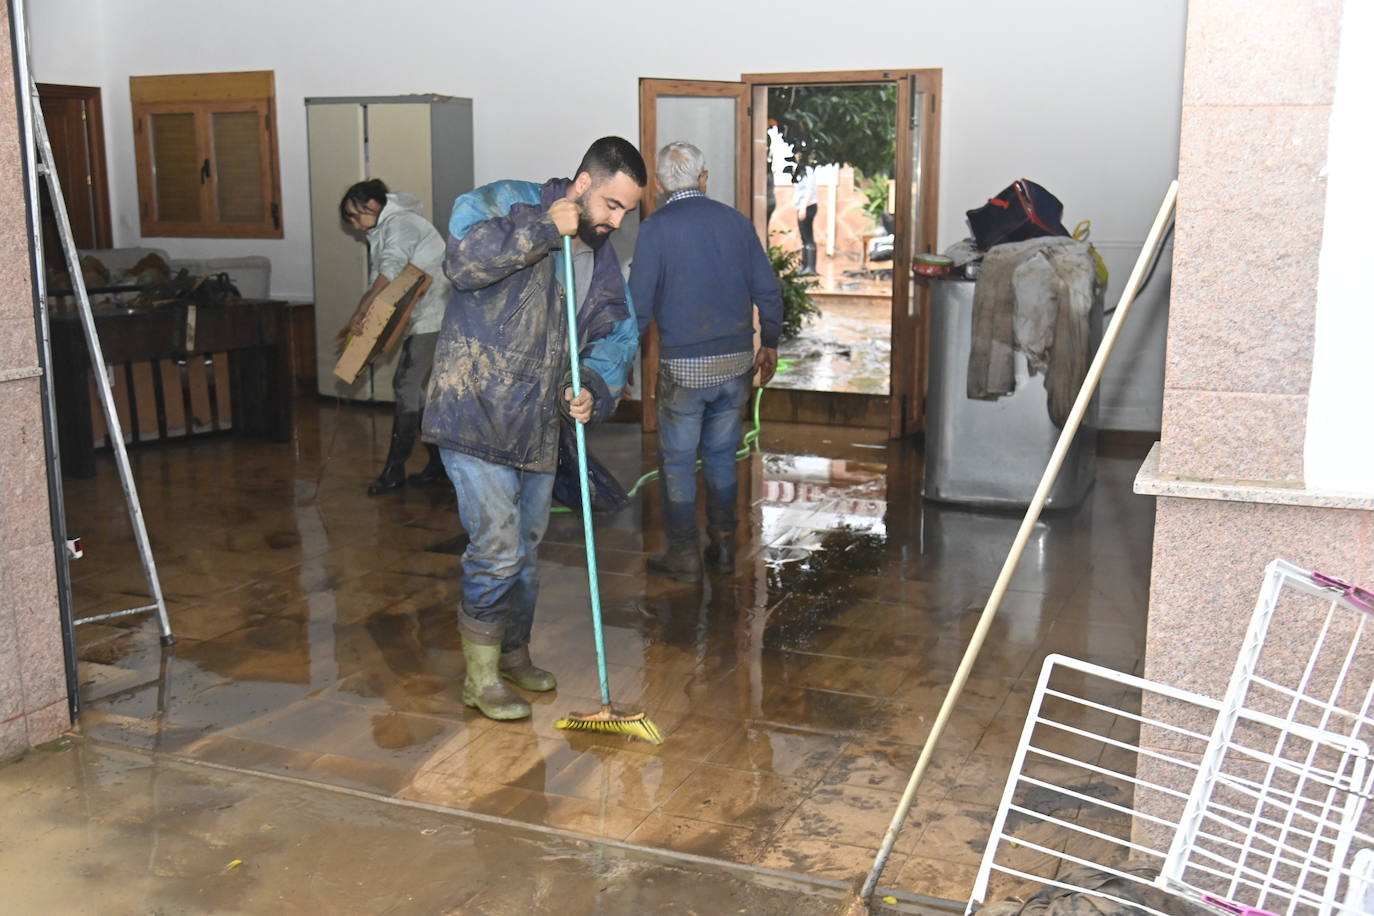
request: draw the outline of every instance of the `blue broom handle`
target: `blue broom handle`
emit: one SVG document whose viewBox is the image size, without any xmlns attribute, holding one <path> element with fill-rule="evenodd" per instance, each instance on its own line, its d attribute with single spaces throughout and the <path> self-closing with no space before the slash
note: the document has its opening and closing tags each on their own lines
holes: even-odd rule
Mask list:
<svg viewBox="0 0 1374 916">
<path fill-rule="evenodd" d="M 599 589 L 588 478 L 584 424 L 574 420 L 579 472 L 579 480 L 589 585 L 597 659 L 601 701 L 603 706 L 611 705 L 603 636 Z M 579 357 L 579 344 L 577 330 L 571 236 L 562 236 L 562 247 L 564 282 L 573 396 L 581 392 Z"/>
</svg>

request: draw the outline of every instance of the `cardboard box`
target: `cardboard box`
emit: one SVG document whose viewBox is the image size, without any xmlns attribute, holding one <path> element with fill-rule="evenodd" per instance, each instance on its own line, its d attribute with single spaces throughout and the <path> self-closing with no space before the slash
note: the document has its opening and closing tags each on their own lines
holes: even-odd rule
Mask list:
<svg viewBox="0 0 1374 916">
<path fill-rule="evenodd" d="M 414 305 L 430 285 L 431 277 L 412 264 L 408 264 L 398 276 L 384 287 L 372 300 L 364 316 L 362 332 L 347 336 L 344 349 L 334 369 L 334 374 L 347 384 L 352 384 L 371 360 L 381 353 L 390 352 L 402 338 Z"/>
</svg>

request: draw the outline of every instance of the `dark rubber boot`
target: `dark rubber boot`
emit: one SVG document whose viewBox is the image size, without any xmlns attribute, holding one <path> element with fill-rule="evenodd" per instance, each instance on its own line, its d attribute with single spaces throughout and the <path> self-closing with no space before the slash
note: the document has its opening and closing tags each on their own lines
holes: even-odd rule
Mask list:
<svg viewBox="0 0 1374 916">
<path fill-rule="evenodd" d="M 494 720 L 514 720 L 531 716 L 531 706 L 506 686 L 499 671 L 499 662 L 502 654 L 499 643 L 490 645 L 477 641 L 465 631 L 462 635 L 462 648 L 466 664 L 466 672 L 463 690 L 463 701 L 466 706 L 477 708 L 483 715 Z"/>
<path fill-rule="evenodd" d="M 408 477 L 406 482 L 412 486 L 424 488 L 450 482 L 440 456 L 437 446 L 426 443 L 425 447 L 428 453 L 428 463 L 421 471 Z"/>
<path fill-rule="evenodd" d="M 685 582 L 700 582 L 703 576 L 701 559 L 698 550 L 697 539 L 694 534 L 691 539 L 677 538 L 671 540 L 667 552 L 661 556 L 650 558 L 647 562 L 647 570 L 653 574 Z"/>
<path fill-rule="evenodd" d="M 704 558 L 711 572 L 726 575 L 732 575 L 735 571 L 735 541 L 733 533 L 714 530 L 708 531 L 709 542 L 704 552 Z"/>
<path fill-rule="evenodd" d="M 527 646 L 505 651 L 501 654 L 499 662 L 499 674 L 523 689 L 535 692 L 544 692 L 556 689 L 556 680 L 553 674 L 532 664 Z"/>
<path fill-rule="evenodd" d="M 737 482 L 725 487 L 708 489 L 707 510 L 707 527 L 709 542 L 704 552 L 706 562 L 714 574 L 730 575 L 735 572 L 735 544 L 734 533 L 738 526 L 735 506 L 738 493 Z"/>
<path fill-rule="evenodd" d="M 813 276 L 817 275 L 816 265 L 818 250 L 816 243 L 802 245 L 801 269 L 798 272 L 798 276 Z"/>
<path fill-rule="evenodd" d="M 382 472 L 374 482 L 368 486 L 368 495 L 378 495 L 394 491 L 402 487 L 406 483 L 405 464 L 412 450 L 420 425 L 422 415 L 418 412 L 396 413 L 394 418 L 390 445 L 387 458 Z"/>
</svg>

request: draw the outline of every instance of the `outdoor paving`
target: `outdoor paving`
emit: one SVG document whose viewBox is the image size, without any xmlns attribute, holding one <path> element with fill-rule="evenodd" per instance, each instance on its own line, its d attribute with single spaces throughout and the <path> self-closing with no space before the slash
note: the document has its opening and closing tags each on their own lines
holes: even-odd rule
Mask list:
<svg viewBox="0 0 1374 916">
<path fill-rule="evenodd" d="M 178 644 L 164 651 L 151 616 L 80 626 L 81 735 L 174 757 L 230 765 L 664 850 L 849 882 L 867 870 L 1021 519 L 922 502 L 920 450 L 869 431 L 769 424 L 759 453 L 741 464 L 746 502 L 737 574 L 690 586 L 647 576 L 644 558 L 662 548 L 658 491 L 651 485 L 629 508 L 596 524 L 612 694 L 619 705 L 643 708 L 667 736 L 662 745 L 553 727 L 557 717 L 598 705 L 581 524 L 574 516 L 555 515 L 539 559 L 543 582 L 531 653 L 560 678 L 557 692 L 531 696 L 532 719 L 495 723 L 461 705 L 462 660 L 455 623 L 463 537 L 448 489 L 368 497 L 364 486 L 380 467 L 389 430 L 388 411 L 301 401 L 295 442 L 278 445 L 228 437 L 135 450 L 132 462 Z M 1130 492 L 1138 457 L 1098 461 L 1098 482 L 1081 508 L 1043 517 L 883 876 L 882 887 L 955 900 L 966 899 L 1042 658 L 1059 651 L 1138 674 L 1145 629 L 1153 502 Z M 144 603 L 146 595 L 113 465 L 106 457 L 95 480 L 67 481 L 69 529 L 84 538 L 87 555 L 72 566 L 80 617 Z M 627 483 L 656 464 L 652 441 L 627 424 L 595 429 L 591 449 Z"/>
<path fill-rule="evenodd" d="M 779 356 L 784 362 L 772 384 L 779 388 L 886 396 L 890 392 L 892 261 L 864 264 L 857 240 L 829 255 L 824 245 L 819 245 L 812 297 L 821 314 L 809 320 L 796 336 L 780 341 Z M 785 247 L 796 248 L 794 233 L 779 239 Z"/>
<path fill-rule="evenodd" d="M 771 386 L 780 388 L 887 396 L 890 390 L 891 342 L 891 299 L 858 295 L 819 296 L 815 298 L 823 314 L 802 328 L 796 336 L 780 341 L 778 349 L 781 365 Z"/>
</svg>

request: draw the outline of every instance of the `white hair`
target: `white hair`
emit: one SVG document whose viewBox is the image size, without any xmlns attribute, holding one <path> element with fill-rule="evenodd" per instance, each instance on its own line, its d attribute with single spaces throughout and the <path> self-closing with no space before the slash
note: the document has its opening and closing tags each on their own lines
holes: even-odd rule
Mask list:
<svg viewBox="0 0 1374 916">
<path fill-rule="evenodd" d="M 656 166 L 656 173 L 660 187 L 669 194 L 696 186 L 699 178 L 704 169 L 704 157 L 700 149 L 693 145 L 684 141 L 675 141 L 667 144 L 659 151 Z"/>
</svg>

